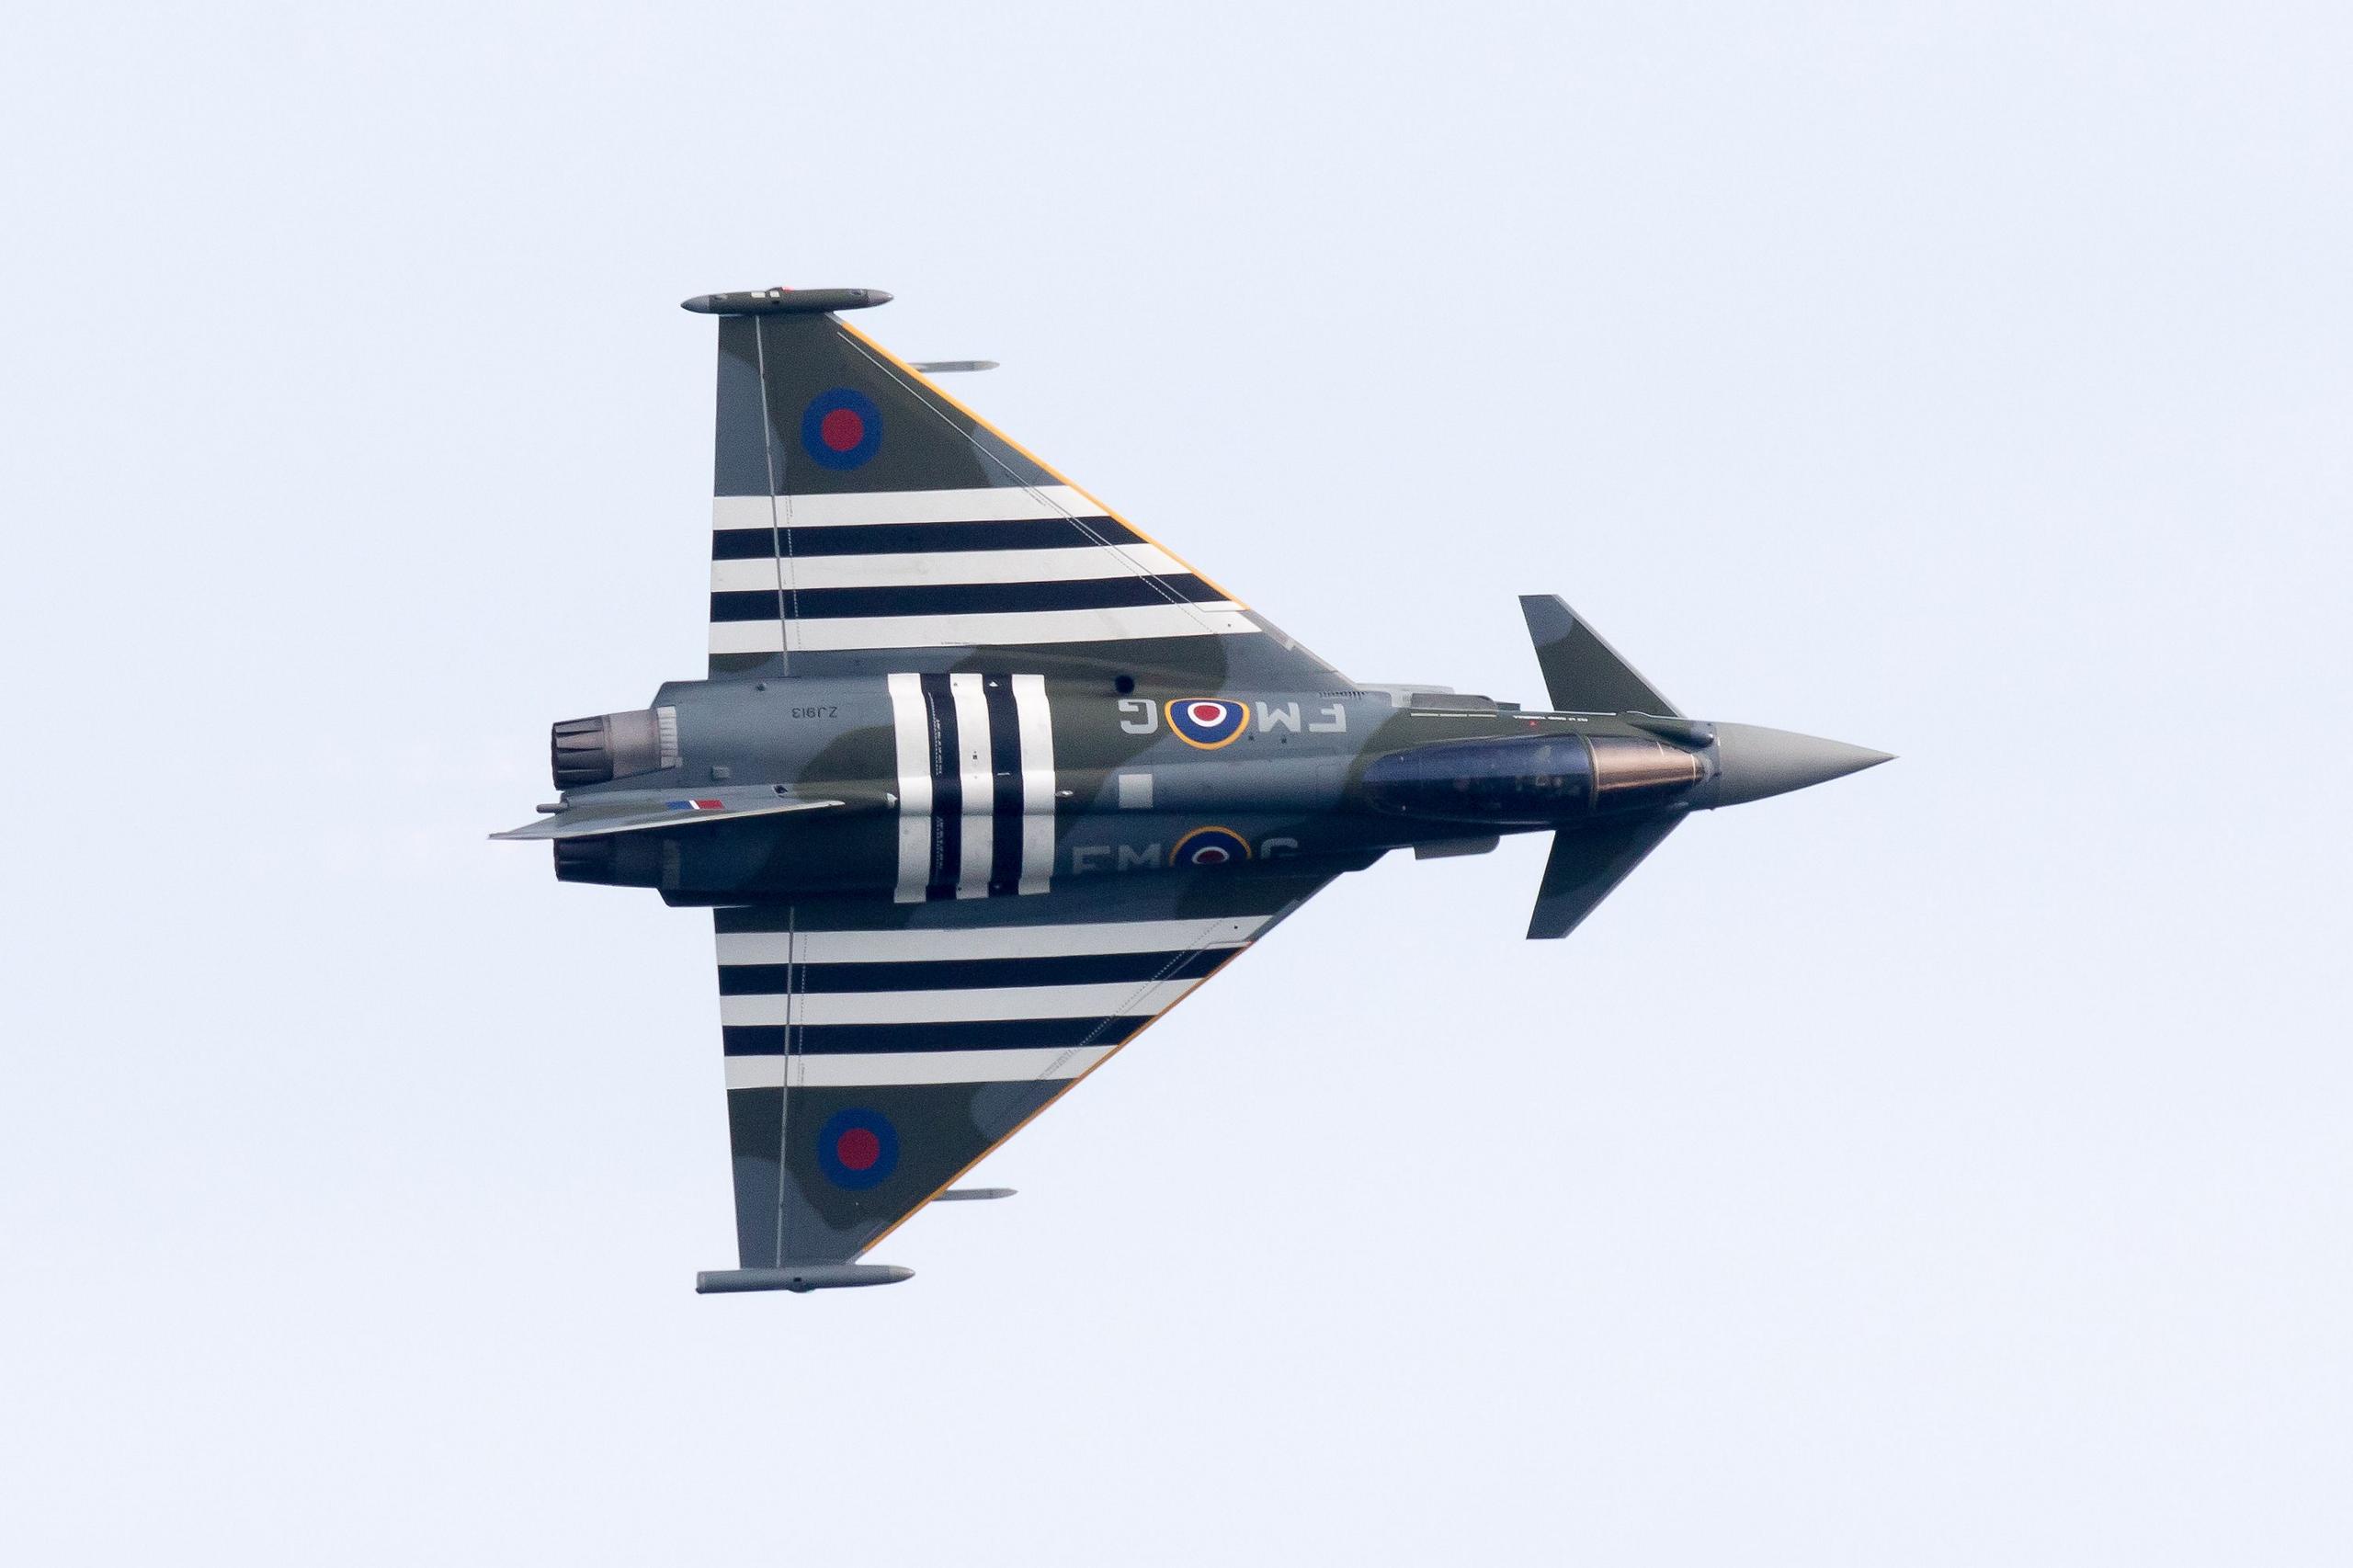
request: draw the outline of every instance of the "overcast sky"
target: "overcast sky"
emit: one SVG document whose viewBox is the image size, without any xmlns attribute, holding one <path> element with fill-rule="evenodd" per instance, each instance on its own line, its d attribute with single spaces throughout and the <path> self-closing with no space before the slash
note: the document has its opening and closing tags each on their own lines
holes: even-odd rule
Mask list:
<svg viewBox="0 0 2353 1568">
<path fill-rule="evenodd" d="M 0 1553 L 23 1562 L 529 1562 L 1972 1564 L 2341 1563 L 2353 1555 L 2353 1086 L 2346 1029 L 2347 527 L 2353 520 L 2353 28 L 2340 5 L 1338 6 L 46 6 L 15 12 L 1 55 L 1 645 L 11 677 L 0 1172 Z M 1350 877 L 980 1169 L 1020 1198 L 920 1216 L 875 1256 L 919 1273 L 888 1291 L 697 1299 L 692 1274 L 734 1261 L 708 919 L 641 892 L 556 885 L 543 851 L 483 841 L 546 797 L 544 726 L 701 673 L 713 328 L 679 298 L 784 281 L 895 290 L 861 325 L 905 355 L 1002 359 L 959 392 L 1354 676 L 1540 699 L 1513 595 L 1562 592 L 1686 710 L 1897 751 L 1895 766 L 1691 824 L 1567 944 L 1521 941 L 1542 844 Z"/>
</svg>

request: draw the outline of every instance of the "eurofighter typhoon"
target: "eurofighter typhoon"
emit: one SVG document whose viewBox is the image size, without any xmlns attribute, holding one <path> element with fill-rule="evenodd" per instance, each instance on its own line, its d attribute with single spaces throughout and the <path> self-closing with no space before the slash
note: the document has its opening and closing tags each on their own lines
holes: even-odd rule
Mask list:
<svg viewBox="0 0 2353 1568">
<path fill-rule="evenodd" d="M 979 1161 L 1339 876 L 1406 846 L 1421 857 L 1486 851 L 1506 832 L 1555 835 L 1527 935 L 1564 937 L 1689 813 L 1805 788 L 1887 760 L 1881 753 L 1774 730 L 1686 718 L 1557 597 L 1521 598 L 1550 705 L 1541 711 L 1438 687 L 1356 682 L 941 391 L 919 368 L 892 357 L 839 314 L 888 301 L 876 290 L 774 290 L 686 301 L 719 324 L 709 675 L 662 686 L 647 708 L 556 723 L 551 745 L 559 801 L 501 838 L 551 841 L 558 880 L 643 888 L 713 913 L 740 1267 L 698 1276 L 702 1292 L 888 1284 L 910 1271 L 858 1260 L 932 1201 L 1005 1194 L 952 1185 Z"/>
</svg>

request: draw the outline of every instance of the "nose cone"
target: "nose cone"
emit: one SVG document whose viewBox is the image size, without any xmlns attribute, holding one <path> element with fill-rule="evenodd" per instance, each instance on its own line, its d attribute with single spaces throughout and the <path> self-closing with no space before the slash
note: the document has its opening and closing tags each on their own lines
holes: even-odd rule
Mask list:
<svg viewBox="0 0 2353 1568">
<path fill-rule="evenodd" d="M 1829 740 L 1753 725 L 1721 723 L 1714 725 L 1719 775 L 1709 788 L 1713 806 L 1739 804 L 1813 786 L 1892 760 L 1889 754 Z"/>
</svg>

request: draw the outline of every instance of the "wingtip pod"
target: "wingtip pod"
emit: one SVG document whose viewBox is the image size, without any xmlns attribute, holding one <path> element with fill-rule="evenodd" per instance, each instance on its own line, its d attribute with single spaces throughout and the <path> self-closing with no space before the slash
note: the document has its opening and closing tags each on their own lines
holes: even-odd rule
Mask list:
<svg viewBox="0 0 2353 1568">
<path fill-rule="evenodd" d="M 741 315 L 816 313 L 871 308 L 889 302 L 894 296 L 882 290 L 852 288 L 795 290 L 779 287 L 767 290 L 708 294 L 692 297 L 681 302 L 681 308 L 693 312 L 716 315 Z"/>
<path fill-rule="evenodd" d="M 785 1290 L 801 1294 L 818 1290 L 884 1285 L 903 1281 L 913 1277 L 913 1269 L 897 1266 L 849 1264 L 815 1264 L 794 1267 L 698 1272 L 695 1288 L 698 1294 L 737 1293 Z"/>
</svg>

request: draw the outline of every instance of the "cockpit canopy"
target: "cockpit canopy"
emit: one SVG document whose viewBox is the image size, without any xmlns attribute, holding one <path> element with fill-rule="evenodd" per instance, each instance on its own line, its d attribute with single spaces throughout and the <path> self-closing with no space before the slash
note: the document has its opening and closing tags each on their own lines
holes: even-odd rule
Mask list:
<svg viewBox="0 0 2353 1568">
<path fill-rule="evenodd" d="M 1706 767 L 1699 754 L 1644 737 L 1569 734 L 1438 743 L 1378 757 L 1363 775 L 1366 797 L 1374 809 L 1403 815 L 1497 824 L 1544 823 L 1624 808 L 1661 804 L 1702 780 Z"/>
</svg>

